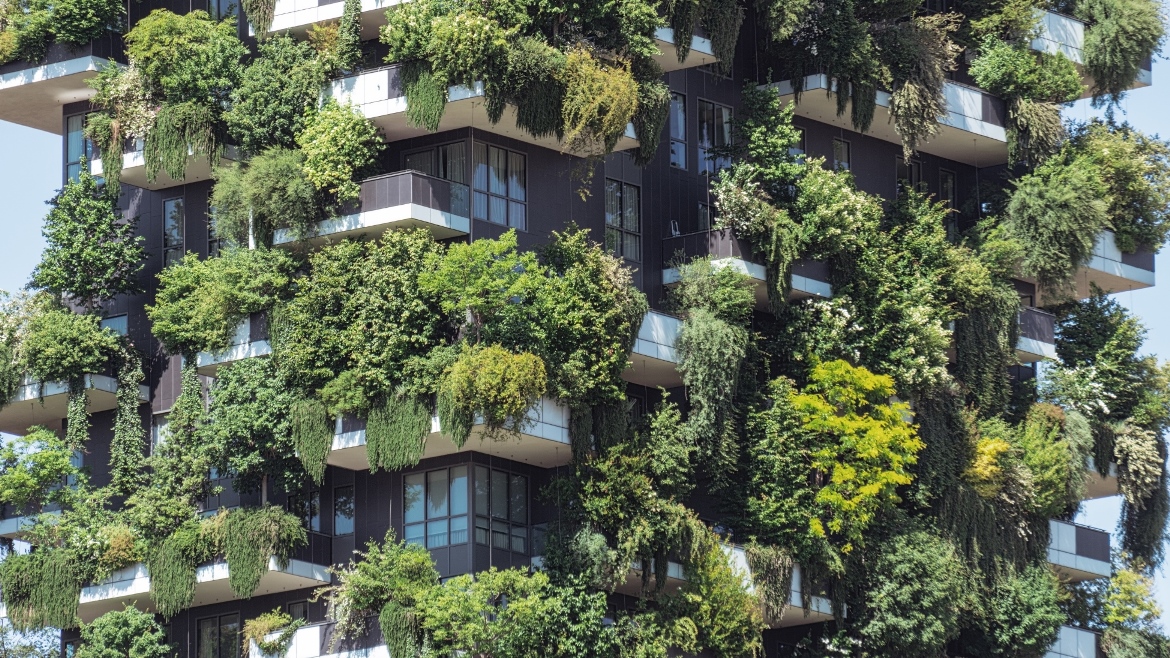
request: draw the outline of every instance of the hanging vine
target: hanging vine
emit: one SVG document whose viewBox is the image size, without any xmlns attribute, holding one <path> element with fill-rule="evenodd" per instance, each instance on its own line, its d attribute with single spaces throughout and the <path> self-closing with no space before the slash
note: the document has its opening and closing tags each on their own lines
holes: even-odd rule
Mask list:
<svg viewBox="0 0 1170 658">
<path fill-rule="evenodd" d="M 144 378 L 141 360 L 132 347 L 126 346 L 122 351 L 118 370 L 117 407 L 114 426 L 114 432 L 110 447 L 111 454 L 110 461 L 112 487 L 123 495 L 129 495 L 144 483 L 143 461 L 146 438 L 140 408 L 139 387 Z"/>
<path fill-rule="evenodd" d="M 69 382 L 69 395 L 67 408 L 66 429 L 66 443 L 72 450 L 83 450 L 89 437 L 90 427 L 89 417 L 87 409 L 88 399 L 86 388 L 86 381 L 84 377 L 77 377 Z"/>
<path fill-rule="evenodd" d="M 269 569 L 270 559 L 274 559 L 279 568 L 286 569 L 295 549 L 307 544 L 308 540 L 306 532 L 299 518 L 274 505 L 256 509 L 238 508 L 228 513 L 223 523 L 223 553 L 229 567 L 229 584 L 233 593 L 239 598 L 250 598 Z"/>
<path fill-rule="evenodd" d="M 217 166 L 222 156 L 224 147 L 219 135 L 215 114 L 209 107 L 194 101 L 164 104 L 158 113 L 150 138 L 146 140 L 143 157 L 148 181 L 155 182 L 160 170 L 176 181 L 183 181 L 188 163 L 194 157 L 206 157 L 210 166 Z"/>
<path fill-rule="evenodd" d="M 391 472 L 415 466 L 422 456 L 427 436 L 431 428 L 431 405 L 428 398 L 416 396 L 400 396 L 394 395 L 375 405 L 369 415 L 366 431 L 367 451 L 371 472 L 376 472 L 381 469 Z"/>
<path fill-rule="evenodd" d="M 306 471 L 314 482 L 321 483 L 326 469 L 328 455 L 331 449 L 333 438 L 333 429 L 324 405 L 315 398 L 302 398 L 293 404 L 291 411 L 291 430 L 293 442 L 297 453 Z"/>
</svg>

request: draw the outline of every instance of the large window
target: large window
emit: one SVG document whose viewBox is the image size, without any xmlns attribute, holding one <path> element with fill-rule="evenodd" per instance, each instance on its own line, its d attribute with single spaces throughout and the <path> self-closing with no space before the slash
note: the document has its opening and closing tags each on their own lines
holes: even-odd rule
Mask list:
<svg viewBox="0 0 1170 658">
<path fill-rule="evenodd" d="M 177 262 L 182 258 L 184 250 L 184 201 L 182 197 L 164 200 L 163 204 L 164 222 L 163 229 L 163 263 L 165 267 Z"/>
<path fill-rule="evenodd" d="M 457 142 L 437 147 L 409 153 L 404 156 L 404 169 L 419 171 L 428 175 L 433 176 L 460 183 L 466 183 L 467 169 L 466 142 Z"/>
<path fill-rule="evenodd" d="M 339 487 L 334 489 L 334 523 L 333 534 L 337 536 L 354 534 L 355 505 L 353 485 Z"/>
<path fill-rule="evenodd" d="M 294 621 L 299 620 L 307 623 L 309 619 L 309 605 L 308 601 L 298 601 L 296 602 L 291 602 L 287 604 L 287 610 L 289 615 Z"/>
<path fill-rule="evenodd" d="M 844 170 L 850 170 L 851 150 L 850 143 L 844 139 L 833 138 L 833 150 L 834 164 L 837 169 Z"/>
<path fill-rule="evenodd" d="M 475 533 L 476 543 L 525 554 L 529 553 L 528 538 L 528 477 L 481 466 L 475 466 Z"/>
<path fill-rule="evenodd" d="M 405 475 L 404 481 L 404 533 L 406 542 L 419 544 L 431 549 L 468 542 L 468 471 L 466 465 L 449 468 Z"/>
<path fill-rule="evenodd" d="M 686 146 L 686 95 L 672 92 L 669 118 L 670 138 L 670 162 L 671 166 L 682 169 L 687 169 Z"/>
<path fill-rule="evenodd" d="M 239 658 L 241 646 L 239 614 L 227 614 L 198 620 L 197 654 L 199 658 Z"/>
<path fill-rule="evenodd" d="M 896 159 L 896 175 L 897 185 L 896 192 L 900 196 L 904 188 L 918 189 L 922 181 L 921 166 L 920 162 L 913 160 L 908 161 L 899 155 Z"/>
<path fill-rule="evenodd" d="M 92 161 L 94 148 L 91 141 L 84 137 L 85 115 L 75 115 L 67 118 L 66 163 L 66 176 L 68 180 L 77 181 L 80 175 L 80 161 L 83 156 L 88 162 Z"/>
<path fill-rule="evenodd" d="M 605 190 L 606 230 L 606 247 L 612 254 L 634 262 L 641 262 L 640 197 L 639 187 L 607 178 Z"/>
<path fill-rule="evenodd" d="M 527 168 L 526 155 L 482 143 L 474 143 L 473 148 L 474 153 L 473 198 L 473 215 L 475 219 L 484 220 L 522 230 L 527 230 L 526 213 Z"/>
<path fill-rule="evenodd" d="M 319 490 L 306 490 L 291 495 L 288 501 L 290 513 L 300 518 L 305 529 L 314 532 L 321 532 L 321 502 Z"/>
<path fill-rule="evenodd" d="M 731 108 L 708 101 L 699 100 L 698 104 L 699 120 L 699 132 L 698 141 L 699 149 L 698 160 L 702 172 L 710 174 L 730 166 L 730 160 L 725 157 L 717 157 L 710 151 L 728 146 L 731 141 Z"/>
</svg>

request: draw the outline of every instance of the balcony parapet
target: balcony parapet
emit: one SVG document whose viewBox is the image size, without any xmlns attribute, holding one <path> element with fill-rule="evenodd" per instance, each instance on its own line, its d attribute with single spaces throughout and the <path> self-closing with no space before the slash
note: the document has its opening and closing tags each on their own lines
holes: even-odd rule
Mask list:
<svg viewBox="0 0 1170 658">
<path fill-rule="evenodd" d="M 406 118 L 407 100 L 405 95 L 401 64 L 392 64 L 387 66 L 358 73 L 331 81 L 324 90 L 324 96 L 336 99 L 341 103 L 350 102 L 378 127 L 389 142 L 430 134 L 426 129 L 412 125 Z M 478 82 L 471 86 L 451 86 L 448 90 L 448 101 L 437 132 L 466 128 L 479 128 L 524 142 L 559 151 L 566 147 L 554 136 L 534 137 L 516 124 L 515 108 L 509 106 L 498 123 L 492 124 L 486 112 L 483 82 Z M 627 127 L 625 136 L 618 141 L 613 151 L 623 151 L 637 147 L 638 143 L 631 123 Z M 588 156 L 583 152 L 565 151 L 573 155 Z"/>
<path fill-rule="evenodd" d="M 267 314 L 262 312 L 252 314 L 238 325 L 228 347 L 218 352 L 200 352 L 197 356 L 197 370 L 200 375 L 215 377 L 220 366 L 236 362 L 244 359 L 270 355 L 272 351 L 269 341 Z"/>
<path fill-rule="evenodd" d="M 164 170 L 160 169 L 154 181 L 149 180 L 144 155 L 144 142 L 138 139 L 129 149 L 124 150 L 120 178 L 120 182 L 148 190 L 160 190 L 181 185 L 203 181 L 211 180 L 214 168 L 207 157 L 190 152 L 184 177 L 178 180 L 171 178 Z M 222 167 L 240 159 L 237 147 L 228 145 L 218 163 Z M 90 167 L 91 173 L 96 176 L 101 176 L 104 171 L 103 159 L 99 157 L 91 162 Z"/>
<path fill-rule="evenodd" d="M 1080 628 L 1069 626 L 1062 626 L 1059 630 L 1057 639 L 1045 655 L 1045 658 L 1101 658 L 1103 654 L 1100 648 L 1100 636 L 1095 632 Z"/>
<path fill-rule="evenodd" d="M 0 432 L 21 435 L 26 434 L 29 428 L 36 425 L 53 426 L 59 427 L 60 420 L 68 416 L 67 409 L 70 390 L 67 382 L 49 382 L 43 383 L 33 381 L 21 386 L 11 401 L 0 407 Z M 84 375 L 83 381 L 87 399 L 87 412 L 91 414 L 115 409 L 117 405 L 116 397 L 118 386 L 115 378 L 101 374 Z M 139 398 L 142 403 L 149 402 L 150 390 L 146 385 L 139 385 Z"/>
<path fill-rule="evenodd" d="M 1053 11 L 1042 11 L 1039 24 L 1039 32 L 1032 40 L 1030 45 L 1033 50 L 1050 54 L 1062 54 L 1074 63 L 1082 73 L 1085 61 L 1084 50 L 1086 27 L 1085 23 L 1079 19 Z M 1152 60 L 1148 58 L 1142 62 L 1137 76 L 1130 88 L 1146 87 L 1152 85 Z M 1084 74 L 1083 83 L 1086 87 L 1085 96 L 1089 95 L 1093 80 Z"/>
<path fill-rule="evenodd" d="M 110 34 L 82 46 L 74 46 L 58 43 L 49 44 L 43 59 L 37 62 L 17 61 L 0 65 L 0 119 L 58 135 L 64 132 L 62 105 L 91 99 L 95 92 L 87 83 L 103 68 L 122 57 L 122 41 L 120 35 Z"/>
<path fill-rule="evenodd" d="M 1050 537 L 1047 552 L 1048 562 L 1059 575 L 1070 582 L 1076 582 L 1110 577 L 1112 573 L 1110 557 L 1110 536 L 1107 532 L 1059 520 L 1049 520 Z"/>
<path fill-rule="evenodd" d="M 623 378 L 632 383 L 653 387 L 674 388 L 682 385 L 681 376 L 677 369 L 678 360 L 675 346 L 682 324 L 682 319 L 660 312 L 650 311 L 645 316 L 634 343 L 630 358 L 630 365 L 623 373 Z"/>
<path fill-rule="evenodd" d="M 1049 359 L 1057 358 L 1055 343 L 1055 315 L 1032 307 L 1022 307 L 1018 314 L 1019 333 L 1016 346 L 1016 355 L 1021 363 L 1029 363 Z"/>
</svg>

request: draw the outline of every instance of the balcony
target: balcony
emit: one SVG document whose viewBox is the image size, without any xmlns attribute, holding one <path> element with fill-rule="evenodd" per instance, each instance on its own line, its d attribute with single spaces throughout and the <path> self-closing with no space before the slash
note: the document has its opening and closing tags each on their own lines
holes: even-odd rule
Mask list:
<svg viewBox="0 0 1170 658">
<path fill-rule="evenodd" d="M 120 182 L 148 190 L 158 190 L 211 179 L 213 168 L 207 157 L 193 155 L 188 159 L 184 177 L 178 180 L 171 178 L 161 167 L 154 181 L 148 179 L 144 155 L 144 145 L 141 139 L 132 144 L 130 149 L 123 153 L 123 166 L 120 177 Z M 233 146 L 227 146 L 219 162 L 219 166 L 225 166 L 239 159 L 238 150 Z M 102 160 L 98 158 L 91 162 L 91 173 L 96 176 L 102 176 L 104 169 Z"/>
<path fill-rule="evenodd" d="M 674 388 L 682 385 L 682 379 L 677 369 L 677 360 L 675 345 L 682 323 L 681 319 L 655 311 L 650 311 L 644 318 L 635 341 L 630 357 L 631 364 L 623 373 L 623 378 L 629 382 L 650 387 Z"/>
<path fill-rule="evenodd" d="M 407 100 L 404 92 L 400 64 L 395 64 L 331 81 L 325 90 L 325 96 L 337 99 L 340 103 L 351 102 L 381 130 L 386 140 L 391 142 L 429 134 L 424 128 L 413 126 L 406 118 Z M 492 124 L 486 116 L 483 83 L 476 83 L 473 87 L 453 86 L 448 89 L 448 102 L 437 132 L 466 128 L 479 128 L 524 142 L 559 151 L 565 146 L 554 136 L 537 138 L 516 126 L 514 108 L 508 106 L 498 124 Z M 632 149 L 638 145 L 632 126 L 628 124 L 625 137 L 619 140 L 614 150 L 621 151 Z M 590 153 L 568 151 L 573 155 L 586 156 Z"/>
<path fill-rule="evenodd" d="M 920 151 L 958 162 L 980 167 L 1004 164 L 1008 158 L 1005 124 L 1006 112 L 1003 101 L 976 88 L 948 81 L 945 87 L 947 114 L 939 123 L 939 133 L 929 141 L 919 144 Z M 804 78 L 803 92 L 795 107 L 796 115 L 850 131 L 854 130 L 849 112 L 839 116 L 837 112 L 836 81 L 823 74 L 815 74 Z M 901 144 L 901 138 L 895 130 L 889 112 L 891 95 L 880 89 L 877 93 L 877 105 L 868 135 L 895 144 Z M 782 99 L 796 101 L 795 90 L 791 80 L 772 84 Z"/>
<path fill-rule="evenodd" d="M 434 177 L 412 170 L 407 170 L 371 178 L 362 182 L 359 200 L 349 208 L 351 212 L 318 223 L 315 235 L 305 239 L 309 245 L 314 246 L 360 236 L 377 237 L 387 230 L 402 228 L 426 228 L 437 240 L 467 235 L 470 230 L 470 192 L 466 185 Z M 287 229 L 279 229 L 274 236 L 273 245 L 295 245 L 294 234 Z"/>
<path fill-rule="evenodd" d="M 1080 269 L 1076 275 L 1077 298 L 1089 298 L 1092 283 L 1109 293 L 1137 290 L 1155 286 L 1155 253 L 1148 249 L 1140 248 L 1132 254 L 1122 253 L 1116 245 L 1114 233 L 1110 231 L 1102 231 L 1097 240 L 1092 257 L 1087 266 Z"/>
<path fill-rule="evenodd" d="M 812 596 L 808 608 L 804 607 L 802 588 L 802 574 L 800 565 L 794 565 L 788 600 L 780 619 L 765 620 L 771 628 L 785 628 L 829 621 L 833 619 L 832 604 L 828 598 L 821 596 Z M 724 543 L 723 550 L 728 556 L 733 568 L 745 578 L 748 584 L 749 591 L 755 591 L 745 550 L 739 546 Z M 634 562 L 625 582 L 617 588 L 618 592 L 633 596 L 640 595 L 642 586 L 643 568 L 642 562 Z M 686 580 L 685 570 L 682 565 L 673 561 L 668 562 L 666 587 L 668 591 L 678 589 Z"/>
<path fill-rule="evenodd" d="M 748 276 L 754 285 L 757 310 L 769 309 L 765 266 L 751 261 L 753 251 L 748 243 L 733 235 L 729 229 L 699 232 L 663 239 L 663 255 L 668 259 L 680 254 L 688 259 L 711 256 L 713 267 L 732 267 Z M 828 281 L 828 268 L 825 263 L 803 259 L 794 264 L 791 273 L 791 287 L 788 299 L 792 301 L 807 298 L 832 298 L 832 288 Z M 678 282 L 679 276 L 676 268 L 663 269 L 663 284 L 669 286 Z"/>
<path fill-rule="evenodd" d="M 62 105 L 87 100 L 96 92 L 86 83 L 123 52 L 120 35 L 110 35 L 78 47 L 54 43 L 49 45 L 42 61 L 36 62 L 18 61 L 0 65 L 0 119 L 58 135 L 64 132 Z"/>
<path fill-rule="evenodd" d="M 307 35 L 308 28 L 314 24 L 336 21 L 341 18 L 344 7 L 344 0 L 277 0 L 270 33 L 287 32 L 302 37 Z M 399 4 L 405 0 L 361 0 L 361 13 L 362 39 L 367 40 L 376 38 L 382 25 L 386 25 L 386 9 Z"/>
<path fill-rule="evenodd" d="M 390 654 L 383 640 L 377 617 L 369 618 L 364 635 L 356 638 L 334 638 L 337 623 L 327 621 L 303 626 L 297 629 L 289 643 L 287 650 L 280 654 L 263 654 L 253 641 L 249 647 L 248 655 L 285 658 L 390 658 Z M 266 637 L 270 641 L 279 637 L 279 631 Z"/>
<path fill-rule="evenodd" d="M 66 417 L 70 386 L 65 382 L 30 382 L 20 387 L 11 402 L 0 408 L 0 432 L 22 435 L 32 426 L 38 425 L 60 428 L 60 421 Z M 84 376 L 84 386 L 87 397 L 87 413 L 92 414 L 115 409 L 117 405 L 116 395 L 118 386 L 114 378 L 106 375 L 92 374 Z M 150 393 L 148 386 L 139 385 L 139 396 L 142 403 L 148 402 Z"/>
<path fill-rule="evenodd" d="M 1086 488 L 1083 500 L 1098 499 L 1120 494 L 1116 463 L 1110 462 L 1104 475 L 1099 472 L 1093 459 L 1089 458 L 1086 467 Z"/>
<path fill-rule="evenodd" d="M 1069 626 L 1062 626 L 1059 631 L 1057 640 L 1045 655 L 1045 658 L 1101 658 L 1103 654 L 1099 646 L 1099 634 L 1088 630 Z"/>
<path fill-rule="evenodd" d="M 1040 21 L 1039 34 L 1031 40 L 1031 49 L 1051 54 L 1062 53 L 1083 71 L 1084 60 L 1085 24 L 1080 20 L 1070 16 L 1050 11 L 1044 11 Z M 1152 84 L 1152 60 L 1148 57 L 1141 65 L 1138 75 L 1131 88 L 1147 87 Z M 1094 82 L 1086 76 L 1084 80 L 1086 95 Z"/>
<path fill-rule="evenodd" d="M 1032 307 L 1023 307 L 1018 314 L 1019 333 L 1016 346 L 1016 355 L 1021 363 L 1030 363 L 1043 360 L 1056 358 L 1055 337 L 1055 316 L 1051 314 Z"/>
<path fill-rule="evenodd" d="M 326 567 L 331 564 L 331 537 L 309 532 L 309 544 L 297 550 L 286 568 L 280 568 L 275 558 L 270 558 L 268 572 L 263 576 L 253 596 L 257 596 L 323 586 L 331 581 Z M 108 579 L 82 589 L 78 614 L 84 622 L 89 623 L 106 612 L 122 609 L 124 605 L 132 605 L 144 611 L 153 611 L 154 604 L 150 597 L 150 577 L 145 564 L 139 563 L 117 571 Z M 229 569 L 225 561 L 199 566 L 196 573 L 196 592 L 191 608 L 238 599 L 228 583 Z"/>
<path fill-rule="evenodd" d="M 477 423 L 463 447 L 459 448 L 443 433 L 437 416 L 432 418 L 431 431 L 426 440 L 422 460 L 464 452 L 477 452 L 545 468 L 563 466 L 570 462 L 572 452 L 569 439 L 569 409 L 548 398 L 542 398 L 527 414 L 526 423 L 519 435 L 510 435 L 500 441 L 484 437 L 482 423 Z M 366 449 L 365 421 L 348 417 L 338 418 L 331 450 L 327 459 L 327 464 L 351 470 L 368 470 L 370 466 Z"/>
<path fill-rule="evenodd" d="M 1076 582 L 1110 577 L 1112 574 L 1110 556 L 1110 536 L 1107 532 L 1059 520 L 1049 520 L 1050 537 L 1047 552 L 1048 561 L 1055 571 L 1064 579 L 1070 582 Z"/>
<path fill-rule="evenodd" d="M 668 72 L 716 63 L 719 60 L 715 57 L 710 39 L 696 34 L 692 36 L 690 50 L 682 63 L 678 60 L 675 36 L 673 29 L 666 27 L 661 27 L 656 30 L 654 40 L 662 54 L 652 57 L 661 67 L 664 72 Z"/>
<path fill-rule="evenodd" d="M 236 362 L 247 358 L 271 355 L 272 350 L 268 340 L 268 328 L 266 313 L 253 313 L 238 326 L 230 344 L 226 349 L 215 353 L 201 352 L 197 355 L 197 370 L 199 374 L 211 377 L 216 376 L 218 368 L 222 365 Z"/>
</svg>

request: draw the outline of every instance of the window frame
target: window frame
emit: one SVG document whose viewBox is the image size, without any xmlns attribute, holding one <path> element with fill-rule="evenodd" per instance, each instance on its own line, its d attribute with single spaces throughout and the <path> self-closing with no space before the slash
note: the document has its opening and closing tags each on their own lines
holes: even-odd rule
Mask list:
<svg viewBox="0 0 1170 658">
<path fill-rule="evenodd" d="M 608 252 L 629 262 L 641 263 L 643 259 L 642 202 L 641 187 L 618 179 L 606 178 L 604 182 L 605 240 L 605 247 Z M 631 210 L 627 204 L 628 190 L 635 190 L 638 198 L 634 213 L 637 224 L 637 229 L 627 228 L 627 219 Z M 611 213 L 610 204 L 610 188 L 611 184 L 617 186 L 618 192 L 616 196 L 619 207 L 615 213 Z M 627 244 L 635 244 L 636 258 L 627 255 Z M 611 215 L 619 218 L 616 223 L 611 222 Z M 611 241 L 616 239 L 616 243 Z"/>
<path fill-rule="evenodd" d="M 186 241 L 185 220 L 186 213 L 185 198 L 181 195 L 175 197 L 165 198 L 162 202 L 163 225 L 162 236 L 162 260 L 164 268 L 181 260 L 185 252 Z M 178 228 L 178 241 L 177 245 L 168 242 L 168 225 L 174 212 L 173 210 L 168 211 L 168 205 L 177 202 L 179 211 Z"/>
<path fill-rule="evenodd" d="M 901 155 L 895 156 L 895 180 L 896 186 L 895 193 L 895 198 L 900 198 L 904 187 L 904 183 L 908 183 L 911 188 L 916 190 L 920 190 L 923 181 L 922 172 L 922 164 L 921 160 L 912 158 L 908 160 Z M 899 178 L 900 170 L 905 168 L 910 176 L 910 178 Z"/>
<path fill-rule="evenodd" d="M 732 163 L 730 158 L 709 156 L 709 150 L 729 145 L 731 141 L 734 110 L 732 106 L 722 104 L 716 101 L 699 97 L 696 115 L 697 134 L 696 141 L 698 150 L 697 161 L 698 173 L 708 176 L 713 176 L 724 169 L 729 168 Z M 725 110 L 724 127 L 724 145 L 715 143 L 704 147 L 703 114 L 703 107 L 704 103 L 711 105 L 713 116 L 716 108 Z"/>
<path fill-rule="evenodd" d="M 845 171 L 851 171 L 851 142 L 841 137 L 833 137 L 832 142 L 834 168 Z M 838 158 L 838 148 L 839 144 L 843 148 L 846 159 L 843 161 Z"/>
<path fill-rule="evenodd" d="M 322 518 L 321 507 L 321 489 L 315 486 L 310 486 L 289 494 L 286 504 L 289 513 L 297 517 L 301 522 L 306 531 L 320 534 Z M 307 502 L 308 508 L 300 507 Z"/>
<path fill-rule="evenodd" d="M 532 479 L 529 475 L 482 464 L 474 464 L 472 471 L 472 496 L 471 515 L 474 520 L 472 533 L 475 544 L 497 550 L 505 550 L 523 555 L 532 555 L 532 508 L 531 503 Z M 504 515 L 498 515 L 494 507 L 495 496 L 493 478 L 497 474 L 504 477 L 506 490 L 503 496 L 504 504 L 507 508 Z M 524 519 L 518 520 L 513 517 L 515 498 L 514 486 L 518 479 L 524 482 Z M 497 546 L 497 537 L 503 537 L 505 546 Z M 485 506 L 481 513 L 481 493 Z M 518 550 L 517 541 L 521 544 Z"/>
<path fill-rule="evenodd" d="M 788 152 L 789 156 L 798 159 L 804 159 L 807 155 L 807 130 L 803 127 L 794 125 L 793 128 L 799 133 L 799 138 L 796 145 L 789 147 Z"/>
<path fill-rule="evenodd" d="M 338 485 L 333 487 L 333 536 L 350 536 L 355 534 L 356 530 L 356 487 L 352 484 L 346 485 Z M 349 530 L 346 532 L 339 532 L 339 502 L 341 499 L 339 492 L 349 489 Z"/>
<path fill-rule="evenodd" d="M 305 623 L 309 623 L 310 613 L 309 600 L 298 600 L 296 601 L 291 601 L 285 604 L 285 611 L 293 620 L 302 619 Z M 294 614 L 293 609 L 294 606 L 303 606 L 304 616 L 300 617 L 298 614 Z"/>
<path fill-rule="evenodd" d="M 688 131 L 686 94 L 671 91 L 671 103 L 668 123 L 670 148 L 669 153 L 669 164 L 671 168 L 684 171 L 688 170 L 688 144 L 687 135 Z M 680 101 L 681 114 L 676 121 L 675 103 L 676 99 Z M 681 136 L 675 135 L 676 127 L 680 128 Z M 676 154 L 681 159 L 681 163 L 677 162 Z M 676 151 L 676 144 L 680 150 Z"/>
<path fill-rule="evenodd" d="M 470 544 L 470 514 L 471 468 L 469 464 L 464 463 L 443 467 L 412 471 L 403 475 L 401 492 L 403 497 L 402 537 L 408 543 L 418 544 L 430 550 Z M 445 513 L 432 515 L 430 507 L 432 474 L 446 472 L 447 492 Z M 407 514 L 411 511 L 411 505 L 407 502 L 408 487 L 415 486 L 410 479 L 422 478 L 422 496 L 418 504 L 421 506 L 421 520 L 408 520 Z M 463 470 L 464 489 L 461 513 L 456 511 L 454 503 L 457 499 L 455 488 L 456 477 L 452 474 L 459 469 Z M 431 532 L 431 524 L 445 523 L 446 542 L 432 544 L 431 539 L 436 534 Z M 420 528 L 422 535 L 412 535 L 411 530 Z M 463 532 L 462 539 L 458 539 L 458 532 Z M 457 523 L 456 519 L 462 519 L 462 524 Z"/>
<path fill-rule="evenodd" d="M 80 158 L 84 157 L 87 163 L 87 167 L 91 167 L 97 149 L 93 142 L 85 136 L 85 129 L 88 122 L 88 117 L 91 113 L 85 113 L 73 114 L 65 117 L 65 137 L 63 141 L 64 157 L 63 179 L 65 183 L 78 180 L 80 176 Z M 80 121 L 81 126 L 78 132 L 80 136 L 80 151 L 77 158 L 72 157 L 70 150 L 70 136 L 74 132 L 69 124 L 75 119 Z M 70 170 L 75 167 L 78 175 L 74 177 Z"/>
<path fill-rule="evenodd" d="M 483 141 L 473 140 L 471 144 L 471 181 L 470 185 L 472 196 L 471 213 L 473 219 L 511 228 L 521 232 L 528 232 L 528 204 L 530 200 L 528 170 L 528 153 L 514 150 Z M 493 155 L 500 151 L 503 155 L 504 174 L 501 179 L 506 188 L 503 192 L 493 191 Z M 518 157 L 523 165 L 523 180 L 519 181 L 518 190 L 511 189 L 514 183 L 512 171 L 513 163 Z M 482 187 L 479 173 L 479 150 L 482 146 L 484 154 Z M 504 222 L 493 219 L 496 213 L 493 209 L 500 206 L 504 207 Z"/>
<path fill-rule="evenodd" d="M 202 624 L 206 621 L 216 620 L 216 626 L 215 655 L 207 658 L 240 658 L 241 652 L 242 626 L 241 616 L 239 612 L 233 612 L 197 618 L 195 626 L 195 658 L 203 658 Z M 236 638 L 228 644 L 233 647 L 233 653 L 228 656 L 223 656 L 220 651 L 225 645 L 221 637 L 222 630 L 224 626 L 224 619 L 235 617 L 236 631 Z"/>
</svg>

